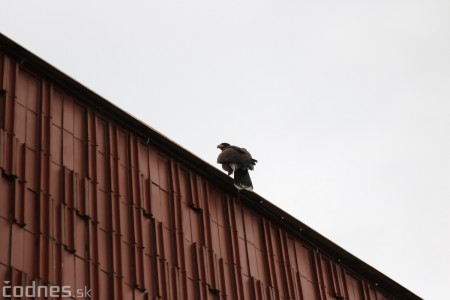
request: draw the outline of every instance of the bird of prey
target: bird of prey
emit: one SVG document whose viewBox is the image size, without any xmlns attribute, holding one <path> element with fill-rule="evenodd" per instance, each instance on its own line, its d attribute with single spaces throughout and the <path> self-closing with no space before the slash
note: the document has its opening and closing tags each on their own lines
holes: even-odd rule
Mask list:
<svg viewBox="0 0 450 300">
<path fill-rule="evenodd" d="M 242 189 L 253 190 L 253 187 L 248 170 L 253 170 L 255 164 L 257 160 L 252 158 L 251 154 L 244 148 L 239 147 L 231 145 L 227 143 L 222 143 L 217 146 L 222 152 L 219 155 L 217 159 L 217 163 L 222 164 L 222 168 L 230 175 L 234 173 L 234 184 L 238 189 Z"/>
</svg>

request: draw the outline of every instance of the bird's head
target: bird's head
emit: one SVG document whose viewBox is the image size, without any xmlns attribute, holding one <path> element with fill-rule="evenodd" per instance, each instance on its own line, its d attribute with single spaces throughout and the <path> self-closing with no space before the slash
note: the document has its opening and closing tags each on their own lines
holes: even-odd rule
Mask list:
<svg viewBox="0 0 450 300">
<path fill-rule="evenodd" d="M 226 143 L 222 143 L 218 145 L 217 148 L 223 150 L 228 147 L 230 147 L 230 144 Z"/>
</svg>

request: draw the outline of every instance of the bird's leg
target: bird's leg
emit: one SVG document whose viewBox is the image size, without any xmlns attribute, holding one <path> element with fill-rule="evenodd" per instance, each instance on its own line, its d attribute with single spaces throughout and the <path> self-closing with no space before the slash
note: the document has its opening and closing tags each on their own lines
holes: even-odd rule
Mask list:
<svg viewBox="0 0 450 300">
<path fill-rule="evenodd" d="M 228 164 L 222 164 L 222 168 L 226 171 L 227 171 L 228 175 L 230 175 L 234 172 L 233 171 L 232 167 Z"/>
</svg>

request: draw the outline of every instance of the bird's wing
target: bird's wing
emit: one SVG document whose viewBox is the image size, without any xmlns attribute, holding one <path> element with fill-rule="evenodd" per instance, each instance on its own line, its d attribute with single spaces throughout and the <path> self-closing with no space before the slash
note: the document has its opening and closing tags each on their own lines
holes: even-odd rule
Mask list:
<svg viewBox="0 0 450 300">
<path fill-rule="evenodd" d="M 231 147 L 224 149 L 219 155 L 217 159 L 218 164 L 219 163 L 244 163 L 252 160 L 250 153 L 243 148 L 240 148 L 235 146 L 231 146 Z"/>
<path fill-rule="evenodd" d="M 246 154 L 250 155 L 251 156 L 249 152 L 244 148 L 243 148 L 236 146 L 230 146 L 230 148 L 232 148 L 239 152 L 239 153 Z"/>
</svg>

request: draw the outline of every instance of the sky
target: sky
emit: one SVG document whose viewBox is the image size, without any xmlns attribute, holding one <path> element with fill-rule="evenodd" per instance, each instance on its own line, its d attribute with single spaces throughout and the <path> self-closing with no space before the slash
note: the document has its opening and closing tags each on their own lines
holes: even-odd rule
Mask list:
<svg viewBox="0 0 450 300">
<path fill-rule="evenodd" d="M 246 147 L 259 162 L 251 175 L 257 193 L 424 299 L 446 299 L 450 279 L 450 0 L 312 1 L 308 0 L 152 1 L 73 1 L 42 0 L 38 1 L 1 1 L 0 32 L 62 71 L 216 167 L 217 144 L 223 142 Z"/>
</svg>

